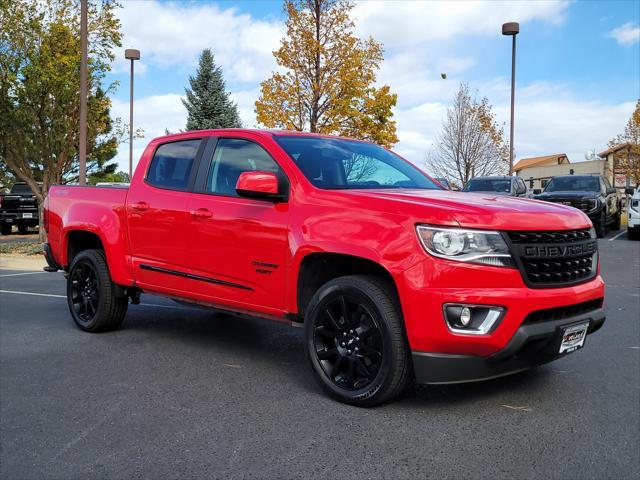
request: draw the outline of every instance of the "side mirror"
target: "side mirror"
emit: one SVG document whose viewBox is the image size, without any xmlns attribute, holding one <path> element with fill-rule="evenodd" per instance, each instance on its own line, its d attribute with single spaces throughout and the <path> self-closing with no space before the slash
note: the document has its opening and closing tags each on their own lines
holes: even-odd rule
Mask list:
<svg viewBox="0 0 640 480">
<path fill-rule="evenodd" d="M 607 195 L 614 194 L 616 193 L 616 189 L 612 187 L 610 187 L 606 189 L 606 193 Z"/>
<path fill-rule="evenodd" d="M 284 195 L 280 194 L 278 178 L 276 174 L 272 172 L 251 171 L 247 171 L 241 173 L 236 184 L 236 191 L 240 196 L 244 197 L 262 199 L 268 200 L 276 202 L 284 200 Z"/>
<path fill-rule="evenodd" d="M 540 189 L 534 189 L 533 192 L 534 195 L 538 195 L 542 193 L 542 190 Z"/>
<path fill-rule="evenodd" d="M 629 195 L 633 195 L 635 191 L 635 189 L 631 187 L 627 187 L 626 189 L 625 187 L 625 194 Z"/>
</svg>

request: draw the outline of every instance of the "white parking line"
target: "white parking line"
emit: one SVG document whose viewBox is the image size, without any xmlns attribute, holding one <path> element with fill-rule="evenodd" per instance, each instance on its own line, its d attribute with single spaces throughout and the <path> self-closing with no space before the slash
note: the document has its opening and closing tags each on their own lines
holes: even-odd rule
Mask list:
<svg viewBox="0 0 640 480">
<path fill-rule="evenodd" d="M 30 292 L 16 291 L 4 290 L 0 290 L 0 293 L 5 293 L 23 295 L 28 295 L 39 296 L 57 298 L 66 298 L 66 296 L 62 295 L 47 294 Z"/>
<path fill-rule="evenodd" d="M 27 295 L 47 297 L 54 298 L 66 298 L 66 295 L 60 295 L 39 293 L 33 292 L 16 291 L 6 290 L 0 290 L 0 293 L 14 294 L 21 295 Z M 163 305 L 151 303 L 145 303 L 141 302 L 140 305 L 161 308 L 188 310 L 188 308 L 179 306 Z"/>
<path fill-rule="evenodd" d="M 48 272 L 42 271 L 39 271 L 35 272 L 28 272 L 20 273 L 8 274 L 4 274 L 0 275 L 0 277 L 11 277 L 15 276 L 30 275 L 39 274 L 50 273 Z"/>
<path fill-rule="evenodd" d="M 607 240 L 612 241 L 616 239 L 626 233 L 628 232 L 625 230 L 623 230 L 617 234 Z"/>
</svg>

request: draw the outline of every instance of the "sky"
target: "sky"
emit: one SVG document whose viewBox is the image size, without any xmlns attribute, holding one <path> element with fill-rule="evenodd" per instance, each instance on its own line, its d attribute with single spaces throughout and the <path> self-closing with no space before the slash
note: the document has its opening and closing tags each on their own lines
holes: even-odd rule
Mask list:
<svg viewBox="0 0 640 480">
<path fill-rule="evenodd" d="M 424 165 L 425 158 L 440 130 L 447 108 L 461 82 L 466 82 L 477 97 L 488 97 L 499 121 L 508 132 L 511 61 L 511 37 L 501 36 L 501 24 L 510 21 L 520 22 L 520 33 L 517 37 L 515 129 L 515 159 L 566 152 L 572 162 L 583 161 L 588 150 L 603 151 L 611 138 L 622 132 L 640 96 L 640 1 L 458 1 L 453 2 L 364 0 L 356 3 L 353 13 L 358 37 L 370 36 L 384 45 L 385 57 L 377 76 L 377 84 L 388 85 L 399 97 L 394 113 L 399 141 L 393 149 L 416 164 Z M 168 131 L 184 130 L 187 113 L 181 102 L 189 76 L 195 74 L 199 52 L 209 47 L 222 68 L 229 92 L 237 104 L 245 127 L 257 127 L 253 105 L 259 96 L 259 85 L 277 68 L 272 54 L 284 36 L 285 19 L 280 1 L 204 1 L 170 2 L 125 0 L 117 13 L 122 23 L 123 43 L 105 83 L 119 82 L 112 96 L 112 116 L 129 121 L 129 62 L 124 59 L 124 48 L 141 49 L 141 60 L 135 63 L 135 100 L 134 125 L 145 130 L 145 138 L 134 141 L 134 165 L 148 141 Z M 122 144 L 116 158 L 124 172 L 128 169 L 128 145 Z"/>
</svg>

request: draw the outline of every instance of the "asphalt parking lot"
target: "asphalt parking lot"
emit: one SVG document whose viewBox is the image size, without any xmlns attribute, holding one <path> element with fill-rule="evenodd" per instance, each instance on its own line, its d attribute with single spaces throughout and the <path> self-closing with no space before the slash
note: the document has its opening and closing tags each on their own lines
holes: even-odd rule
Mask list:
<svg viewBox="0 0 640 480">
<path fill-rule="evenodd" d="M 66 307 L 64 275 L 3 270 L 0 275 L 0 479 L 181 478 L 523 478 L 640 478 L 640 242 L 629 241 L 624 234 L 599 241 L 603 276 L 607 282 L 606 325 L 587 339 L 584 349 L 538 369 L 502 379 L 467 385 L 416 388 L 392 404 L 368 410 L 342 405 L 325 397 L 311 376 L 304 357 L 301 330 L 264 321 L 240 319 L 184 307 L 160 297 L 143 296 L 143 305 L 131 306 L 123 330 L 94 335 L 81 332 L 73 324 Z"/>
</svg>

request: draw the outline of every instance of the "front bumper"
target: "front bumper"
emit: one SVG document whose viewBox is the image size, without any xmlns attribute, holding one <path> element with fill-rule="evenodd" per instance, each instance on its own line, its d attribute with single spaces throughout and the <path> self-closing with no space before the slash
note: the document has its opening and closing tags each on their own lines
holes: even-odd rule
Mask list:
<svg viewBox="0 0 640 480">
<path fill-rule="evenodd" d="M 562 334 L 562 328 L 576 324 L 589 322 L 588 335 L 596 331 L 605 323 L 605 315 L 601 307 L 592 311 L 569 317 L 524 325 L 520 327 L 505 348 L 487 357 L 478 356 L 420 352 L 412 352 L 416 382 L 424 384 L 438 384 L 461 383 L 485 380 L 512 374 L 552 361 L 567 354 L 558 355 Z"/>
<path fill-rule="evenodd" d="M 630 211 L 628 214 L 628 228 L 634 229 L 635 228 L 640 228 L 640 213 L 632 212 Z"/>
<path fill-rule="evenodd" d="M 26 224 L 32 226 L 37 225 L 39 222 L 37 209 L 32 211 L 31 210 L 19 211 L 6 211 L 0 212 L 0 223 L 19 224 Z M 24 214 L 31 215 L 31 217 L 24 217 Z"/>
</svg>

